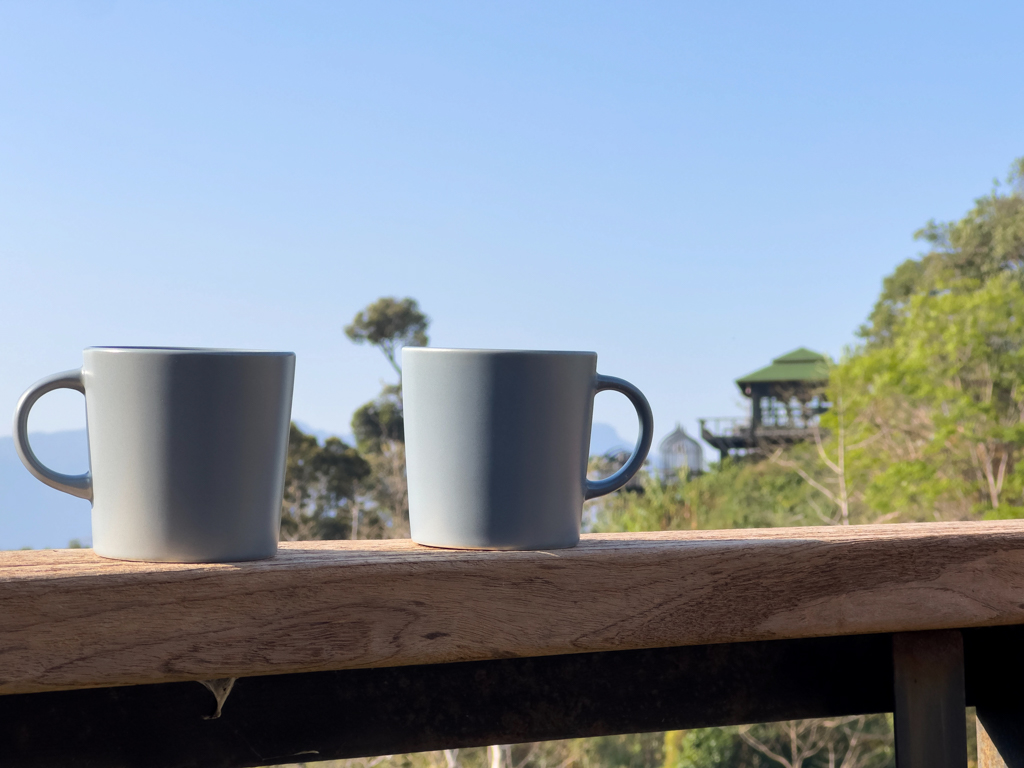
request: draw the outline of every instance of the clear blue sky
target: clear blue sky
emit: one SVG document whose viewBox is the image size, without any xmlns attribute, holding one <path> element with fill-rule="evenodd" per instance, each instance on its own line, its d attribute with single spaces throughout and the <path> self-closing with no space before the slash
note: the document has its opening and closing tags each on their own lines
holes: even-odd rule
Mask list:
<svg viewBox="0 0 1024 768">
<path fill-rule="evenodd" d="M 379 352 L 350 345 L 341 330 L 359 308 L 382 295 L 415 296 L 432 319 L 431 342 L 442 346 L 597 350 L 600 371 L 631 379 L 650 395 L 661 436 L 678 421 L 693 430 L 697 417 L 740 413 L 734 378 L 799 345 L 838 354 L 867 314 L 887 272 L 920 249 L 911 234 L 930 218 L 958 218 L 1024 150 L 1024 3 L 568 3 L 5 2 L 0 9 L 0 402 L 9 414 L 23 388 L 44 374 L 81 365 L 81 348 L 102 343 L 288 349 L 299 354 L 293 416 L 319 428 L 347 433 L 350 414 L 391 376 Z M 80 396 L 65 392 L 40 405 L 32 428 L 52 431 L 84 424 Z M 596 418 L 631 436 L 636 423 L 626 403 L 602 394 Z"/>
</svg>

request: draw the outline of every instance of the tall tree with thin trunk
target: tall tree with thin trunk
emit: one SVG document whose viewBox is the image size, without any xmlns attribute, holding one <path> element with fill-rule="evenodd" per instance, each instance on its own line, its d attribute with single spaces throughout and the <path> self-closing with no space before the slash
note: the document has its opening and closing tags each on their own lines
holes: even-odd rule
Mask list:
<svg viewBox="0 0 1024 768">
<path fill-rule="evenodd" d="M 358 408 L 351 419 L 358 446 L 371 468 L 370 477 L 362 484 L 366 492 L 364 508 L 356 509 L 353 533 L 365 536 L 405 537 L 409 535 L 408 520 L 408 493 L 405 467 L 404 416 L 399 355 L 403 346 L 426 346 L 429 340 L 427 334 L 429 319 L 420 309 L 415 299 L 383 297 L 361 310 L 344 330 L 347 336 L 357 344 L 369 343 L 379 348 L 400 378 L 396 384 L 383 383 L 380 396 Z M 366 520 L 376 519 L 376 526 L 361 525 L 365 513 Z"/>
</svg>

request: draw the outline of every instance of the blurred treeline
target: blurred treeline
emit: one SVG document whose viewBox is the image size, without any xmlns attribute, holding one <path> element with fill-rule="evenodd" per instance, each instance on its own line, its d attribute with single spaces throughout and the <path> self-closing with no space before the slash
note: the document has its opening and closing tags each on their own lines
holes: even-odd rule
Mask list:
<svg viewBox="0 0 1024 768">
<path fill-rule="evenodd" d="M 1015 518 L 1024 516 L 1024 295 L 1024 157 L 1015 163 L 1006 183 L 980 199 L 959 222 L 930 223 L 916 234 L 930 249 L 921 258 L 906 261 L 884 280 L 882 294 L 858 335 L 863 341 L 830 366 L 829 383 L 823 394 L 832 407 L 821 417 L 815 440 L 792 446 L 763 445 L 757 453 L 712 464 L 709 472 L 684 478 L 645 477 L 638 492 L 626 492 L 593 505 L 594 530 L 617 531 Z"/>
<path fill-rule="evenodd" d="M 408 502 L 405 472 L 404 430 L 400 366 L 398 358 L 402 346 L 427 346 L 429 320 L 420 310 L 415 300 L 384 297 L 363 309 L 345 329 L 346 334 L 354 343 L 370 343 L 381 350 L 396 373 L 397 382 L 384 384 L 378 397 L 357 409 L 350 424 L 357 444 L 351 447 L 336 436 L 322 442 L 291 424 L 281 528 L 282 538 L 286 540 L 382 538 L 408 537 Z"/>
<path fill-rule="evenodd" d="M 1015 162 L 1005 184 L 998 184 L 957 222 L 929 223 L 915 235 L 929 248 L 920 258 L 906 261 L 883 281 L 882 293 L 858 334 L 861 341 L 830 366 L 829 384 L 822 395 L 831 405 L 810 442 L 790 446 L 765 444 L 750 455 L 712 463 L 707 472 L 669 477 L 646 471 L 637 486 L 588 504 L 585 521 L 596 532 L 1015 518 L 1024 514 L 1024 165 L 1024 158 Z M 894 765 L 890 716 L 873 716 L 575 740 L 384 757 L 324 764 L 362 768 L 605 768 L 757 768 L 761 766 L 875 768 Z M 383 299 L 362 312 L 345 331 L 355 341 L 377 344 L 395 367 L 399 382 L 384 387 L 380 397 L 358 410 L 353 420 L 354 448 L 332 438 L 323 445 L 293 428 L 283 532 L 285 538 L 360 538 L 408 535 L 408 507 L 405 493 L 400 374 L 395 355 L 402 344 L 427 344 L 427 320 L 412 300 Z"/>
<path fill-rule="evenodd" d="M 765 768 L 782 765 L 788 768 L 873 768 L 893 765 L 891 727 L 889 717 L 877 716 L 758 725 L 740 728 L 718 728 L 660 733 L 637 734 L 397 755 L 295 765 L 313 768 Z M 789 759 L 794 751 L 797 759 Z"/>
</svg>

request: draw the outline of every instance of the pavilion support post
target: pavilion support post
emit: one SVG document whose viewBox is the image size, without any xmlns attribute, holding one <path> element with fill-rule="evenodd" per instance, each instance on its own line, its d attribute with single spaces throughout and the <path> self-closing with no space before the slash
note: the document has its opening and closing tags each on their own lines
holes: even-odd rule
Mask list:
<svg viewBox="0 0 1024 768">
<path fill-rule="evenodd" d="M 966 712 L 963 639 L 959 630 L 895 633 L 892 640 L 894 683 L 894 719 L 897 768 L 967 768 Z"/>
<path fill-rule="evenodd" d="M 754 386 L 750 395 L 752 400 L 751 437 L 756 433 L 757 428 L 761 425 L 762 417 L 761 398 L 765 395 L 760 387 Z"/>
</svg>

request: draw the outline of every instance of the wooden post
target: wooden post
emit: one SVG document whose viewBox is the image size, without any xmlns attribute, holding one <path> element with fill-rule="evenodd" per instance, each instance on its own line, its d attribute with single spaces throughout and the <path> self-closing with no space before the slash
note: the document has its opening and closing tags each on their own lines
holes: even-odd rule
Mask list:
<svg viewBox="0 0 1024 768">
<path fill-rule="evenodd" d="M 897 768 L 967 768 L 967 756 L 963 638 L 958 630 L 922 632 L 893 634 L 894 711 Z"/>
</svg>

